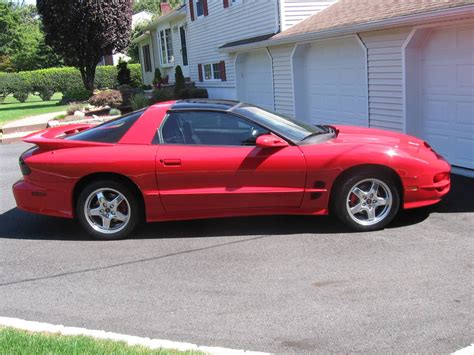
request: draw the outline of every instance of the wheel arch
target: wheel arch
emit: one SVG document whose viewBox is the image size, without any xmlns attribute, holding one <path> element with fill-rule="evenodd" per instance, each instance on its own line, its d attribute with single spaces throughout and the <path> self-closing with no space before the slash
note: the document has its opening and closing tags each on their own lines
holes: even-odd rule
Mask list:
<svg viewBox="0 0 474 355">
<path fill-rule="evenodd" d="M 72 209 L 74 216 L 76 212 L 76 206 L 80 193 L 89 183 L 100 180 L 105 180 L 110 179 L 115 181 L 120 182 L 132 189 L 133 192 L 137 198 L 139 204 L 142 212 L 142 218 L 145 218 L 146 214 L 146 207 L 143 195 L 137 184 L 133 180 L 126 176 L 118 173 L 106 172 L 97 172 L 99 173 L 94 173 L 84 176 L 78 180 L 74 187 L 73 192 L 72 200 L 73 204 Z"/>
<path fill-rule="evenodd" d="M 356 165 L 341 171 L 332 184 L 330 193 L 329 198 L 329 208 L 330 212 L 333 211 L 333 207 L 334 197 L 335 191 L 340 184 L 349 176 L 359 171 L 384 173 L 392 177 L 395 183 L 400 196 L 400 206 L 403 206 L 404 196 L 404 192 L 402 180 L 399 174 L 392 168 L 385 165 L 377 164 L 359 164 L 361 165 Z"/>
</svg>

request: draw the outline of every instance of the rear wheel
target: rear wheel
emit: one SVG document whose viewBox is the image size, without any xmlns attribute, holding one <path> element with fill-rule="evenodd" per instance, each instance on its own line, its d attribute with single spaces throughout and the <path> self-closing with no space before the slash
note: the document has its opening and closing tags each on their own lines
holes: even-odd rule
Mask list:
<svg viewBox="0 0 474 355">
<path fill-rule="evenodd" d="M 400 205 L 400 194 L 393 178 L 389 175 L 382 172 L 360 172 L 343 180 L 339 186 L 336 186 L 336 191 L 333 203 L 333 210 L 340 220 L 355 230 L 360 231 L 369 231 L 381 229 L 388 225 L 394 218 L 398 212 Z"/>
<path fill-rule="evenodd" d="M 140 208 L 134 193 L 125 185 L 121 183 L 109 180 L 90 183 L 80 193 L 77 201 L 76 212 L 78 219 L 82 226 L 89 234 L 98 239 L 112 240 L 124 238 L 132 233 L 139 221 L 140 213 Z"/>
</svg>

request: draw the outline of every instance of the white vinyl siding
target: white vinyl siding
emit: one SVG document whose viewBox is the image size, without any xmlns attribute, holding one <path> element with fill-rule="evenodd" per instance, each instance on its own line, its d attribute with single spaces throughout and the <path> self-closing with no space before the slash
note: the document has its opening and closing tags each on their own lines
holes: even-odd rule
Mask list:
<svg viewBox="0 0 474 355">
<path fill-rule="evenodd" d="M 338 0 L 280 0 L 281 22 L 282 31 L 283 31 L 307 18 L 312 15 L 318 12 L 323 10 L 337 1 Z"/>
<path fill-rule="evenodd" d="M 370 127 L 386 129 L 404 132 L 403 89 L 403 74 L 402 47 L 409 35 L 411 27 L 363 33 L 359 34 L 368 51 L 369 108 L 369 117 Z"/>
<path fill-rule="evenodd" d="M 291 57 L 294 46 L 293 44 L 289 45 L 285 45 L 272 47 L 268 48 L 273 61 L 273 81 L 274 89 L 275 111 L 294 117 L 294 106 L 293 81 L 291 61 Z"/>
<path fill-rule="evenodd" d="M 277 1 L 246 1 L 227 8 L 223 8 L 223 1 L 208 1 L 209 15 L 201 17 L 191 21 L 189 13 L 187 18 L 188 48 L 189 67 L 191 80 L 195 81 L 197 86 L 209 88 L 225 88 L 232 91 L 232 93 L 221 91 L 222 95 L 233 96 L 235 99 L 235 72 L 234 63 L 235 55 L 218 52 L 220 47 L 226 43 L 271 33 L 277 32 L 278 14 Z M 225 61 L 227 81 L 199 82 L 198 64 L 215 63 Z M 219 91 L 214 90 L 209 92 L 211 96 L 219 95 Z"/>
</svg>

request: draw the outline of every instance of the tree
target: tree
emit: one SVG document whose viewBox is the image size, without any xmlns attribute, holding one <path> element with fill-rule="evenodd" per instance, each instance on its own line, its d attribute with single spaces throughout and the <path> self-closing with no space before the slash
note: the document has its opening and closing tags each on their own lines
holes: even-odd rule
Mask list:
<svg viewBox="0 0 474 355">
<path fill-rule="evenodd" d="M 32 5 L 25 5 L 21 2 L 13 3 L 0 0 L 0 71 L 16 71 L 31 70 L 58 66 L 62 64 L 61 58 L 44 42 L 44 35 L 40 27 L 41 22 L 38 17 L 36 7 Z"/>
<path fill-rule="evenodd" d="M 175 69 L 175 82 L 174 93 L 177 98 L 185 88 L 185 79 L 181 68 L 178 64 Z"/>
<path fill-rule="evenodd" d="M 131 0 L 67 0 L 37 0 L 38 11 L 42 19 L 46 42 L 62 55 L 66 64 L 76 67 L 80 72 L 84 86 L 89 92 L 93 92 L 96 67 L 103 56 L 116 52 L 124 51 L 128 46 L 130 38 L 132 13 L 132 7 Z"/>
<path fill-rule="evenodd" d="M 135 26 L 132 31 L 131 38 L 131 42 L 129 47 L 127 51 L 127 55 L 131 58 L 129 63 L 139 63 L 139 44 L 133 41 L 142 35 L 146 28 L 150 25 L 150 21 L 142 21 L 135 25 Z"/>
<path fill-rule="evenodd" d="M 172 6 L 170 7 L 175 8 L 182 4 L 183 0 L 135 0 L 133 4 L 133 12 L 136 13 L 143 11 L 147 11 L 151 13 L 156 15 L 160 15 L 161 13 L 161 8 L 160 4 L 163 2 L 168 2 Z"/>
<path fill-rule="evenodd" d="M 126 61 L 120 59 L 118 64 L 117 65 L 117 80 L 120 86 L 121 85 L 130 85 L 131 83 L 131 73 L 129 68 L 128 70 L 128 65 Z"/>
</svg>

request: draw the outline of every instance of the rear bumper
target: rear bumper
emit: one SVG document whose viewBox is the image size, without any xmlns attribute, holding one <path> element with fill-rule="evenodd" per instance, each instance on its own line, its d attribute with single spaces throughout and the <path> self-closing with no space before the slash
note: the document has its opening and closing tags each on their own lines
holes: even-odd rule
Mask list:
<svg viewBox="0 0 474 355">
<path fill-rule="evenodd" d="M 67 197 L 71 196 L 67 188 L 61 184 L 47 184 L 44 186 L 39 186 L 27 181 L 21 180 L 12 185 L 13 192 L 18 208 L 30 212 L 45 215 L 68 218 L 73 218 L 73 216 L 70 199 Z"/>
<path fill-rule="evenodd" d="M 445 195 L 449 193 L 451 186 L 451 180 L 450 176 L 451 170 L 450 165 L 445 161 L 440 159 L 431 165 L 418 176 L 403 179 L 404 189 L 404 208 L 407 209 L 422 207 L 432 205 L 438 203 Z"/>
</svg>

